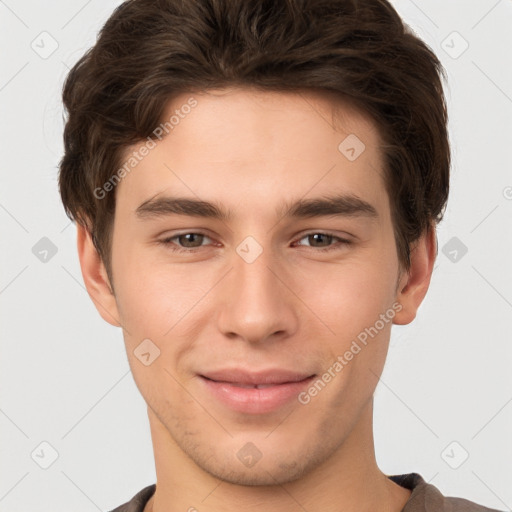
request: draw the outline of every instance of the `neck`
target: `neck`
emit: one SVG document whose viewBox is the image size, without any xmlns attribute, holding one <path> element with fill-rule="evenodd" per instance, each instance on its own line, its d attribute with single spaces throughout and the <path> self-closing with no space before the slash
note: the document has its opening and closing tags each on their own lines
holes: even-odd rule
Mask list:
<svg viewBox="0 0 512 512">
<path fill-rule="evenodd" d="M 367 510 L 378 510 L 384 512 L 401 512 L 412 492 L 395 484 L 380 471 L 375 460 L 372 423 L 374 402 L 370 401 L 344 442 L 333 452 L 332 456 L 322 462 L 314 469 L 297 480 L 285 484 L 253 486 L 236 485 L 219 479 L 201 469 L 179 448 L 163 425 L 148 407 L 148 413 L 154 450 L 157 485 L 155 493 L 145 508 L 145 512 L 203 511 L 214 512 L 237 512 L 241 509 L 248 512 L 262 511 L 263 507 L 266 512 L 294 512 L 298 510 L 321 510 L 325 512 L 359 512 Z"/>
</svg>

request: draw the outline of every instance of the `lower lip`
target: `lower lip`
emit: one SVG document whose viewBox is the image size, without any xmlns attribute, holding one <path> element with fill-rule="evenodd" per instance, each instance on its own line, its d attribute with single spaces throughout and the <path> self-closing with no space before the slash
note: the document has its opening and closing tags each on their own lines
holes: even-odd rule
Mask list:
<svg viewBox="0 0 512 512">
<path fill-rule="evenodd" d="M 200 376 L 202 382 L 214 397 L 234 411 L 251 414 L 262 414 L 269 413 L 278 409 L 294 399 L 296 399 L 299 394 L 314 379 L 314 375 L 301 381 L 278 384 L 260 389 L 254 388 L 243 388 L 229 383 L 210 380 L 204 377 Z"/>
</svg>

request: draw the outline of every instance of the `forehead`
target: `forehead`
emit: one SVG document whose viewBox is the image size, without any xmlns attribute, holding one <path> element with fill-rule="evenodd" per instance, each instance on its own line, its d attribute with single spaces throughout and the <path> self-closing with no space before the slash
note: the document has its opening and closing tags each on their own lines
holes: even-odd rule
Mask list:
<svg viewBox="0 0 512 512">
<path fill-rule="evenodd" d="M 295 200 L 297 196 L 318 195 L 333 192 L 346 192 L 379 202 L 383 188 L 380 140 L 376 125 L 370 118 L 348 102 L 326 92 L 305 91 L 297 92 L 277 92 L 243 88 L 225 88 L 198 93 L 182 94 L 167 104 L 160 126 L 166 126 L 168 131 L 144 157 L 139 160 L 117 187 L 118 206 L 122 207 L 129 200 L 131 210 L 143 201 L 158 194 L 169 192 L 206 199 L 215 197 L 218 201 L 236 203 L 249 206 L 248 199 L 259 198 L 251 205 L 260 210 L 271 203 Z M 127 149 L 124 163 L 147 143 L 144 141 Z"/>
<path fill-rule="evenodd" d="M 182 131 L 184 136 L 191 135 L 186 126 L 192 124 L 194 139 L 209 140 L 217 133 L 229 132 L 231 136 L 253 143 L 242 147 L 231 146 L 230 152 L 245 151 L 257 143 L 261 145 L 269 139 L 293 144 L 292 136 L 296 137 L 295 151 L 301 153 L 297 142 L 304 142 L 304 137 L 316 143 L 328 132 L 332 135 L 359 133 L 369 146 L 378 147 L 380 143 L 377 125 L 368 115 L 348 100 L 333 92 L 308 90 L 279 92 L 262 90 L 249 87 L 228 87 L 195 93 L 182 94 L 167 103 L 161 123 L 171 122 L 170 132 L 174 134 Z M 279 131 L 280 126 L 287 126 L 289 130 L 284 133 Z M 192 109 L 188 107 L 192 99 L 198 104 Z M 184 122 L 188 118 L 194 118 L 193 122 Z M 217 142 L 220 146 L 224 142 L 218 138 Z M 325 147 L 331 140 L 325 140 Z"/>
</svg>

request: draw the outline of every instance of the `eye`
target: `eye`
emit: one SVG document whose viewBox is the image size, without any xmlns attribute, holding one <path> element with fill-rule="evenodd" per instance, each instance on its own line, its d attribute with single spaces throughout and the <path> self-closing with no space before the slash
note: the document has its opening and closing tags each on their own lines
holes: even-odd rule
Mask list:
<svg viewBox="0 0 512 512">
<path fill-rule="evenodd" d="M 208 241 L 212 241 L 208 236 L 202 233 L 194 232 L 186 232 L 162 239 L 158 242 L 175 252 L 191 252 L 206 246 L 203 242 Z M 305 235 L 296 242 L 297 245 L 304 245 L 320 251 L 326 251 L 340 249 L 344 246 L 352 244 L 351 241 L 334 235 L 330 233 L 322 232 L 313 232 Z M 303 244 L 297 243 L 303 240 L 307 240 L 308 244 Z M 339 243 L 332 244 L 335 240 Z"/>
<path fill-rule="evenodd" d="M 194 250 L 203 246 L 202 242 L 206 239 L 212 241 L 209 237 L 204 234 L 195 232 L 189 232 L 176 235 L 163 239 L 159 242 L 164 245 L 169 246 L 170 249 L 177 252 L 189 252 Z M 177 243 L 173 241 L 177 240 Z"/>
<path fill-rule="evenodd" d="M 349 240 L 341 238 L 329 233 L 321 232 L 314 232 L 304 235 L 299 241 L 306 239 L 308 240 L 308 246 L 314 248 L 320 249 L 322 251 L 326 251 L 335 249 L 339 249 L 343 246 L 353 243 Z M 336 240 L 340 243 L 332 245 L 333 240 Z"/>
</svg>

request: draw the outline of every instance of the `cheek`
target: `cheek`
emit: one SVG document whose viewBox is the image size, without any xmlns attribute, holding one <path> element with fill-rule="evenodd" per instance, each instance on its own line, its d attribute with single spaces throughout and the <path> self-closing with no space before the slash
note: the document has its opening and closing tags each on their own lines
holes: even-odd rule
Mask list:
<svg viewBox="0 0 512 512">
<path fill-rule="evenodd" d="M 186 264 L 180 265 L 171 265 L 161 261 L 156 262 L 148 260 L 142 253 L 138 255 L 133 250 L 131 256 L 120 255 L 116 262 L 116 296 L 122 323 L 130 333 L 136 332 L 140 335 L 159 338 L 163 336 L 187 315 L 201 299 L 211 286 L 205 272 L 198 271 L 200 267 Z"/>
<path fill-rule="evenodd" d="M 182 380 L 183 375 L 178 375 L 176 363 L 191 344 L 189 340 L 195 337 L 186 329 L 194 317 L 195 307 L 205 292 L 198 283 L 200 275 L 192 279 L 187 271 L 173 269 L 148 265 L 140 259 L 119 265 L 119 275 L 118 306 L 124 330 L 125 347 L 134 379 L 141 393 L 149 403 L 154 406 L 162 396 L 172 397 L 173 404 L 182 401 L 182 390 L 175 379 Z"/>
<path fill-rule="evenodd" d="M 382 266 L 379 261 L 368 261 L 364 263 L 353 261 L 324 265 L 317 263 L 315 267 L 310 266 L 307 270 L 295 274 L 292 288 L 319 320 L 333 330 L 338 340 L 345 340 L 354 338 L 361 330 L 374 324 L 381 314 L 391 307 L 394 297 L 394 275 L 387 266 Z"/>
</svg>

